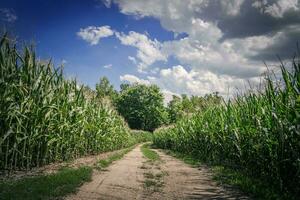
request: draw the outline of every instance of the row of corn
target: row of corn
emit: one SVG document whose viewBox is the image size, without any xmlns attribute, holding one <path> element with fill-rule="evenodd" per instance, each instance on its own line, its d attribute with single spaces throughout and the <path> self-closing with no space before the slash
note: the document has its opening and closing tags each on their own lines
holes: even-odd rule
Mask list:
<svg viewBox="0 0 300 200">
<path fill-rule="evenodd" d="M 117 149 L 131 145 L 136 142 L 123 118 L 119 116 L 112 106 L 86 94 L 94 92 L 77 83 L 76 80 L 70 80 L 64 79 L 62 68 L 56 68 L 49 62 L 42 62 L 35 58 L 34 49 L 25 47 L 23 51 L 19 52 L 9 37 L 3 36 L 0 42 L 0 170 L 6 170 L 27 169 L 53 162 L 72 159 L 80 156 L 102 152 Z"/>
<path fill-rule="evenodd" d="M 299 59 L 293 59 L 292 65 L 285 67 L 282 63 L 281 70 L 281 75 L 277 75 L 277 82 L 273 75 L 268 75 L 261 90 L 238 96 L 220 105 L 210 107 L 204 112 L 195 113 L 192 117 L 178 121 L 174 126 L 165 128 L 158 129 L 154 135 L 154 144 L 162 148 L 170 149 L 184 153 L 191 154 L 206 162 L 225 165 L 235 168 L 243 169 L 252 177 L 256 177 L 271 183 L 274 187 L 282 192 L 300 195 L 300 64 Z"/>
</svg>

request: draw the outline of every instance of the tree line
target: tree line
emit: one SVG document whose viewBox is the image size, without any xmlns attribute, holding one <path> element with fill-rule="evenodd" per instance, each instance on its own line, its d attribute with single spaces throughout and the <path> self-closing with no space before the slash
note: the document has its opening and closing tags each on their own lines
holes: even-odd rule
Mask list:
<svg viewBox="0 0 300 200">
<path fill-rule="evenodd" d="M 132 129 L 138 129 L 152 131 L 161 126 L 171 124 L 193 113 L 203 111 L 210 105 L 223 103 L 223 99 L 217 92 L 203 96 L 193 96 L 189 97 L 184 94 L 180 96 L 173 95 L 172 99 L 165 107 L 164 102 L 164 97 L 158 86 L 154 85 L 147 85 L 135 83 L 133 84 L 122 83 L 120 86 L 120 91 L 117 91 L 109 81 L 107 77 L 101 77 L 99 81 L 96 85 L 96 93 L 97 97 L 111 101 L 118 111 L 124 118 Z"/>
</svg>

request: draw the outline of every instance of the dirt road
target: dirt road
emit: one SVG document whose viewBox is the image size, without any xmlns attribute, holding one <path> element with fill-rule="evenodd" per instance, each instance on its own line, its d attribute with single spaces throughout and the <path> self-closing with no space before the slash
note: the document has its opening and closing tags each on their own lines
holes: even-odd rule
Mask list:
<svg viewBox="0 0 300 200">
<path fill-rule="evenodd" d="M 114 163 L 104 171 L 100 171 L 94 170 L 92 181 L 84 184 L 77 193 L 65 198 L 69 200 L 90 199 L 110 199 L 114 200 L 121 199 L 127 200 L 132 199 L 247 199 L 247 198 L 234 191 L 220 187 L 212 179 L 212 177 L 208 169 L 204 168 L 199 169 L 190 167 L 181 161 L 164 154 L 163 152 L 157 151 L 162 161 L 154 162 L 150 162 L 145 158 L 143 156 L 139 146 L 138 146 L 122 158 Z"/>
</svg>

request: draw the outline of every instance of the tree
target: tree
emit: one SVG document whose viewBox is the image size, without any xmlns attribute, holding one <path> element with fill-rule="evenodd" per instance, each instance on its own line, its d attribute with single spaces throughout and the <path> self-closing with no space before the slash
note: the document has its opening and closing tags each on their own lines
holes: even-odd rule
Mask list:
<svg viewBox="0 0 300 200">
<path fill-rule="evenodd" d="M 168 104 L 168 109 L 169 119 L 171 123 L 175 122 L 181 118 L 183 114 L 183 108 L 181 100 L 181 98 L 175 95 L 174 96 L 173 94 L 172 99 Z"/>
<path fill-rule="evenodd" d="M 135 84 L 133 85 L 123 85 L 126 87 L 121 87 L 121 92 L 117 100 L 117 108 L 119 112 L 125 119 L 129 125 L 133 129 L 141 129 L 151 131 L 158 127 L 167 121 L 167 113 L 165 108 L 163 105 L 163 96 L 158 87 L 154 85 L 149 86 L 143 85 Z"/>
<path fill-rule="evenodd" d="M 188 97 L 187 95 L 183 94 L 182 93 L 181 98 L 173 95 L 173 99 L 168 103 L 168 112 L 171 124 L 185 117 L 197 112 L 204 112 L 205 110 L 213 105 L 219 105 L 223 102 L 223 98 L 221 96 L 220 97 L 218 92 L 216 92 L 211 94 L 207 94 L 204 96 L 194 96 Z"/>
<path fill-rule="evenodd" d="M 121 91 L 120 92 L 124 91 L 125 90 L 129 87 L 130 87 L 130 84 L 126 83 L 122 83 L 120 86 Z"/>
<path fill-rule="evenodd" d="M 116 97 L 117 93 L 114 89 L 113 85 L 111 85 L 107 77 L 103 76 L 105 77 L 100 78 L 100 82 L 96 84 L 96 89 L 97 97 L 100 98 L 108 97 L 112 99 L 113 101 Z"/>
</svg>

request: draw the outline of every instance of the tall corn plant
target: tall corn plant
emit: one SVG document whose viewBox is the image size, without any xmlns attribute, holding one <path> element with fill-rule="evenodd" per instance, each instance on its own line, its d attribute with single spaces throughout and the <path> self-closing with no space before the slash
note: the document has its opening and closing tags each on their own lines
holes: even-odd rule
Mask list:
<svg viewBox="0 0 300 200">
<path fill-rule="evenodd" d="M 264 89 L 258 92 L 238 96 L 222 105 L 211 107 L 204 112 L 194 114 L 193 117 L 177 122 L 173 128 L 160 129 L 154 133 L 154 143 L 161 148 L 166 148 L 185 153 L 190 153 L 205 161 L 215 163 L 221 163 L 236 168 L 244 169 L 252 176 L 267 180 L 282 192 L 293 194 L 295 197 L 300 195 L 300 84 L 300 63 L 299 59 L 293 59 L 293 70 L 288 70 L 282 63 L 281 68 L 282 81 L 274 82 L 274 77 L 270 76 L 266 76 L 266 83 Z"/>
<path fill-rule="evenodd" d="M 56 161 L 71 159 L 83 155 L 96 153 L 121 148 L 133 142 L 127 125 L 112 107 L 98 100 L 86 98 L 82 87 L 78 85 L 75 80 L 70 81 L 65 79 L 61 68 L 54 68 L 51 63 L 43 63 L 36 60 L 34 51 L 27 47 L 20 53 L 8 38 L 5 35 L 0 42 L 0 170 L 27 169 Z"/>
</svg>

